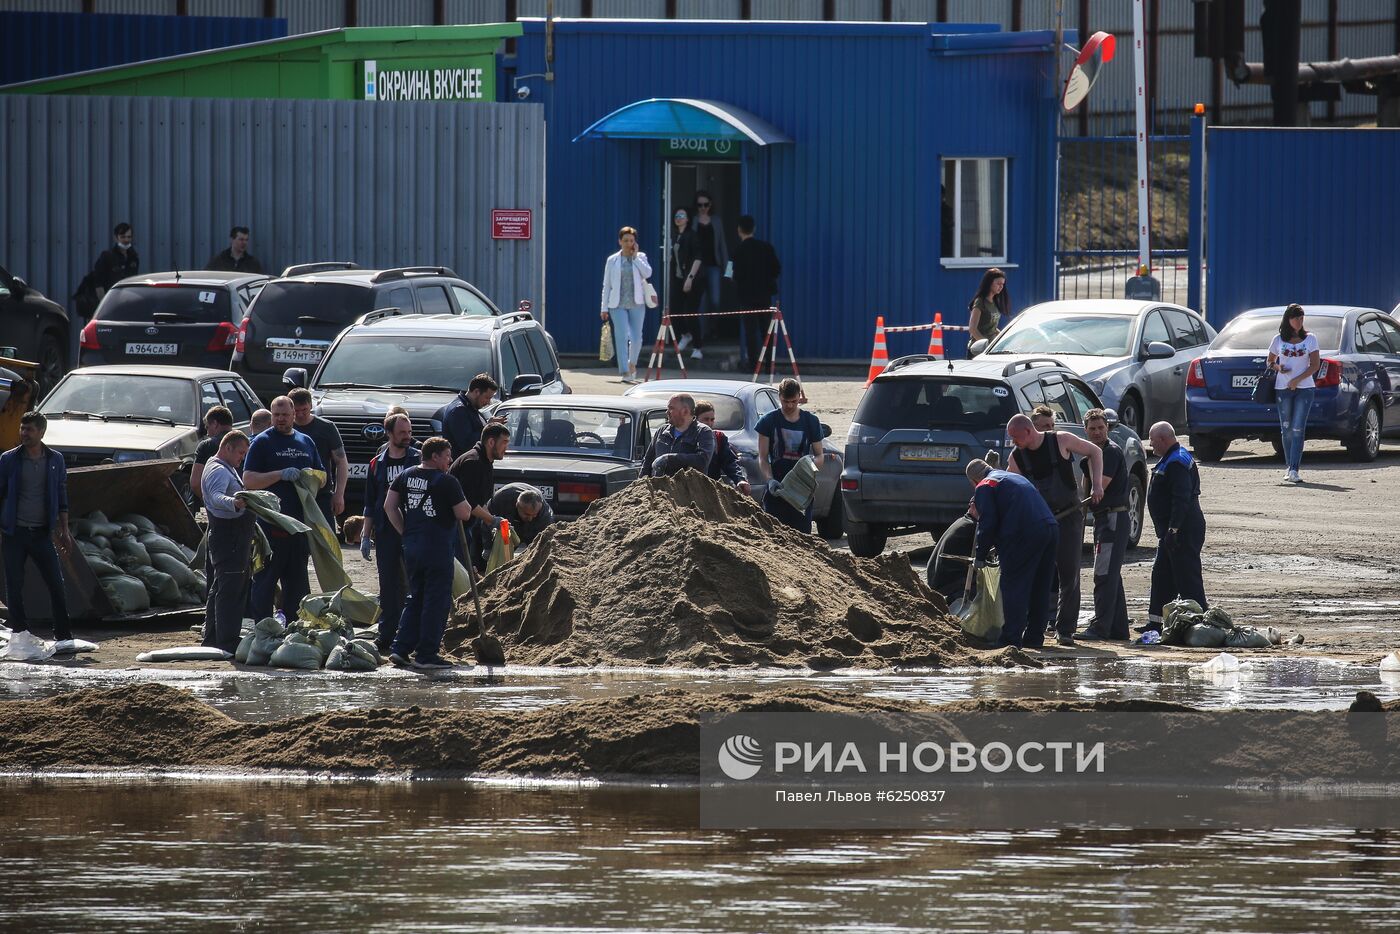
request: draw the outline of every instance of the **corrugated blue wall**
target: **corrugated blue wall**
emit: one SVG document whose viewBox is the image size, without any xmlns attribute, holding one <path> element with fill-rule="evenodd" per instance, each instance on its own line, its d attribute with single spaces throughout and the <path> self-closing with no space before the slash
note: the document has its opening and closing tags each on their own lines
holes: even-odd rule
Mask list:
<svg viewBox="0 0 1400 934">
<path fill-rule="evenodd" d="M 744 205 L 721 205 L 725 217 L 751 212 L 783 261 L 782 298 L 800 358 L 869 360 L 874 316 L 884 314 L 887 324 L 927 322 L 941 309 L 946 323 L 966 323 L 966 306 L 982 270 L 946 270 L 939 265 L 939 156 L 1009 156 L 1011 290 L 1018 304 L 1051 297 L 1054 173 L 1049 52 L 940 56 L 930 51 L 930 30 L 956 27 L 901 24 L 614 22 L 573 21 L 556 24 L 553 87 L 531 78 L 532 100 L 545 102 L 548 125 L 548 327 L 564 351 L 585 352 L 597 346 L 597 301 L 603 258 L 615 249 L 615 231 L 625 223 L 639 228 L 642 246 L 658 269 L 664 164 L 656 142 L 570 141 L 597 119 L 633 101 L 653 97 L 712 98 L 747 109 L 791 136 L 795 144 L 745 148 Z M 544 71 L 542 23 L 526 22 L 515 67 L 519 75 Z M 927 337 L 892 338 L 891 353 L 923 352 Z M 961 336 L 948 335 L 949 351 L 963 347 Z M 509 79 L 501 82 L 503 99 L 513 99 Z"/>
<path fill-rule="evenodd" d="M 1400 300 L 1400 129 L 1331 129 L 1209 128 L 1207 138 L 1208 189 L 1207 308 L 1209 321 L 1219 326 L 1247 308 L 1293 302 L 1351 304 L 1391 310 Z"/>
<path fill-rule="evenodd" d="M 287 20 L 257 18 L 18 12 L 0 12 L 0 85 L 287 36 Z"/>
</svg>

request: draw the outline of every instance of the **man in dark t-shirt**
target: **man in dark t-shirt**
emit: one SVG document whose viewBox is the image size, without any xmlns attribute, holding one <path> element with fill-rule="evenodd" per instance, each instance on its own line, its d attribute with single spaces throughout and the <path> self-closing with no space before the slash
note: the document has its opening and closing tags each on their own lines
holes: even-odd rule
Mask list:
<svg viewBox="0 0 1400 934">
<path fill-rule="evenodd" d="M 421 464 L 402 471 L 390 486 L 383 507 L 390 524 L 402 537 L 409 582 L 403 612 L 391 649 L 390 660 L 399 665 L 409 664 L 411 654 L 413 667 L 426 670 L 450 668 L 453 664 L 440 655 L 441 641 L 451 604 L 453 575 L 453 542 L 456 536 L 456 523 L 470 517 L 471 509 L 458 482 L 446 471 L 451 464 L 451 445 L 439 436 L 423 443 Z"/>
<path fill-rule="evenodd" d="M 313 399 L 310 391 L 304 388 L 296 388 L 288 394 L 294 405 L 294 420 L 296 429 L 311 439 L 328 474 L 326 485 L 317 494 L 317 504 L 329 524 L 336 527 L 336 518 L 345 510 L 345 490 L 348 483 L 348 463 L 342 438 L 337 427 L 327 419 L 313 414 Z"/>
<path fill-rule="evenodd" d="M 802 388 L 796 379 L 786 378 L 779 385 L 780 408 L 763 416 L 756 425 L 759 447 L 757 464 L 763 480 L 781 482 L 803 456 L 811 454 L 819 466 L 827 455 L 823 451 L 823 430 L 820 421 L 814 414 L 801 410 Z M 804 513 L 800 513 L 774 492 L 771 483 L 763 498 L 764 510 L 796 530 L 811 534 L 812 510 L 810 503 Z"/>
<path fill-rule="evenodd" d="M 492 423 L 484 427 L 479 441 L 450 464 L 450 473 L 458 482 L 472 507 L 470 520 L 466 524 L 466 535 L 471 559 L 478 571 L 484 572 L 487 565 L 486 551 L 492 541 L 491 530 L 495 519 L 489 510 L 489 504 L 494 492 L 494 464 L 505 456 L 508 447 L 510 431 L 506 426 Z"/>
<path fill-rule="evenodd" d="M 400 474 L 421 462 L 421 452 L 411 441 L 411 422 L 408 415 L 396 414 L 385 417 L 384 424 L 388 442 L 370 461 L 366 470 L 364 517 L 360 545 L 362 554 L 368 561 L 371 544 L 377 549 L 375 557 L 379 583 L 379 599 L 381 614 L 376 642 L 381 654 L 388 654 L 402 614 L 404 600 L 405 576 L 402 538 L 389 522 L 384 510 L 384 502 L 390 487 Z"/>
<path fill-rule="evenodd" d="M 211 406 L 204 416 L 205 438 L 197 445 L 190 480 L 191 489 L 197 503 L 203 500 L 201 496 L 203 472 L 206 464 L 217 452 L 222 438 L 233 426 L 233 417 L 231 411 L 223 405 Z"/>
<path fill-rule="evenodd" d="M 1130 637 L 1125 594 L 1121 573 L 1130 535 L 1131 519 L 1128 500 L 1129 479 L 1125 457 L 1120 447 L 1109 438 L 1109 429 L 1103 409 L 1094 408 L 1085 413 L 1084 424 L 1088 440 L 1100 447 L 1103 453 L 1102 474 L 1104 482 L 1104 497 L 1094 509 L 1094 588 L 1093 592 L 1094 618 L 1078 637 L 1090 640 L 1126 640 Z M 1087 459 L 1080 462 L 1086 484 L 1090 482 L 1091 466 Z"/>
</svg>

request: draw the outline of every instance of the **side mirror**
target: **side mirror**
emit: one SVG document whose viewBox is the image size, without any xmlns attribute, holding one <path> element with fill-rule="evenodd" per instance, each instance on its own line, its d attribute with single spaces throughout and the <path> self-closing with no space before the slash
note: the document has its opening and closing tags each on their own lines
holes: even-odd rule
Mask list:
<svg viewBox="0 0 1400 934">
<path fill-rule="evenodd" d="M 1140 360 L 1149 360 L 1170 359 L 1176 355 L 1176 350 L 1168 343 L 1161 341 L 1150 341 L 1141 349 Z"/>
<path fill-rule="evenodd" d="M 1105 408 L 1104 411 L 1105 420 L 1109 429 L 1111 430 L 1117 427 L 1120 423 L 1120 419 L 1116 410 L 1111 408 Z"/>
<path fill-rule="evenodd" d="M 23 298 L 30 290 L 30 288 L 24 279 L 12 276 L 10 290 L 15 298 Z"/>
<path fill-rule="evenodd" d="M 508 394 L 510 398 L 525 396 L 539 395 L 544 390 L 544 382 L 542 376 L 538 374 L 523 373 L 516 376 L 512 382 Z"/>
<path fill-rule="evenodd" d="M 822 432 L 822 436 L 824 439 L 828 437 L 832 434 L 832 430 L 831 426 L 823 422 L 821 424 Z"/>
<path fill-rule="evenodd" d="M 282 379 L 283 385 L 290 389 L 297 388 L 305 388 L 309 381 L 307 368 L 301 367 L 294 367 L 285 370 Z"/>
<path fill-rule="evenodd" d="M 970 355 L 979 355 L 985 351 L 990 344 L 989 339 L 978 339 L 968 346 Z"/>
</svg>

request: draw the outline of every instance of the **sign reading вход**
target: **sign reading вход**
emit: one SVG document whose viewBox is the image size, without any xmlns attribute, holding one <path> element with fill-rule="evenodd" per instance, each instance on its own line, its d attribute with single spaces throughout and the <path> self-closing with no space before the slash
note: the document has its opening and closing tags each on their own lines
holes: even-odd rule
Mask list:
<svg viewBox="0 0 1400 934">
<path fill-rule="evenodd" d="M 364 99 L 386 101 L 471 101 L 484 99 L 486 93 L 484 68 L 456 65 L 416 65 L 412 67 L 378 67 L 376 60 L 365 60 L 364 65 Z"/>
</svg>

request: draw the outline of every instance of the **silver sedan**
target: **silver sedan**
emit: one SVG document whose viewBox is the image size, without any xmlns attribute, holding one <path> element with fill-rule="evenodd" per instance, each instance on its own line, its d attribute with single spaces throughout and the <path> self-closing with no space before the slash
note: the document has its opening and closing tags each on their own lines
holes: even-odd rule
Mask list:
<svg viewBox="0 0 1400 934">
<path fill-rule="evenodd" d="M 1017 314 L 990 345 L 979 341 L 972 349 L 1006 358 L 1051 356 L 1078 374 L 1090 384 L 1106 406 L 1117 409 L 1122 423 L 1145 437 L 1147 427 L 1161 419 L 1181 428 L 1185 423 L 1185 382 L 1191 361 L 1204 354 L 1217 332 L 1194 311 L 1171 303 L 1100 299 L 1044 302 Z"/>
</svg>

